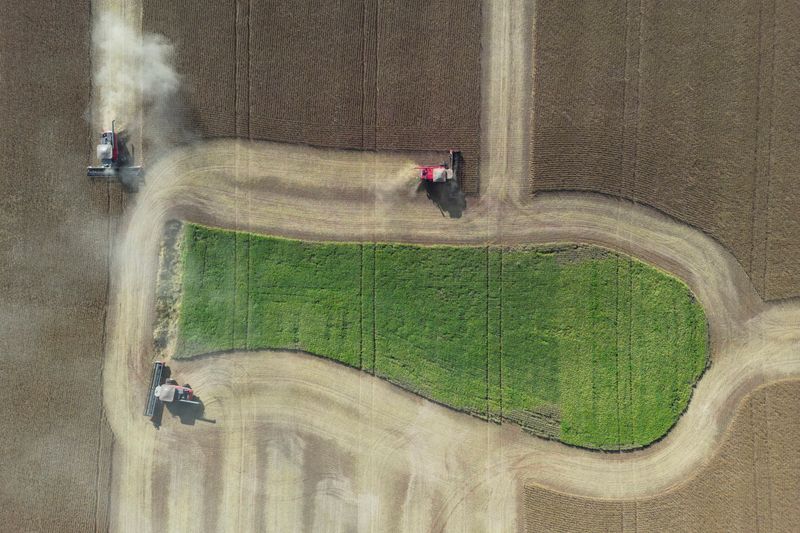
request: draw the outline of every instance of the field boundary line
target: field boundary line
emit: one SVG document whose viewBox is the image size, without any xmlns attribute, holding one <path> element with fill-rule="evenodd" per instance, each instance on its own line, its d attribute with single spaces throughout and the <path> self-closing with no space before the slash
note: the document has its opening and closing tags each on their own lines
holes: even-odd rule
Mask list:
<svg viewBox="0 0 800 533">
<path fill-rule="evenodd" d="M 764 259 L 762 275 L 762 290 L 765 298 L 768 298 L 769 293 L 767 285 L 767 275 L 769 259 L 769 249 L 770 221 L 769 212 L 772 170 L 772 142 L 774 130 L 774 122 L 775 106 L 771 105 L 770 113 L 769 130 L 767 149 L 767 179 L 765 205 L 763 216 L 765 221 L 764 226 L 764 251 L 763 255 Z M 776 23 L 777 8 L 776 7 L 777 0 L 773 0 L 772 32 L 771 61 L 770 100 L 774 105 L 775 75 Z"/>
</svg>

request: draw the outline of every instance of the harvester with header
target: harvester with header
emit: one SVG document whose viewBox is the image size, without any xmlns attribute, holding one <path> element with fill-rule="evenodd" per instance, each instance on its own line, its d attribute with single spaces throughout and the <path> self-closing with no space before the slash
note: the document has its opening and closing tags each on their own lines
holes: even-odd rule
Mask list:
<svg viewBox="0 0 800 533">
<path fill-rule="evenodd" d="M 144 415 L 152 418 L 159 403 L 173 403 L 175 402 L 199 405 L 200 402 L 195 399 L 193 390 L 188 384 L 181 386 L 173 379 L 165 379 L 164 375 L 166 366 L 164 362 L 160 361 L 155 361 L 153 367 Z"/>
<path fill-rule="evenodd" d="M 116 131 L 114 120 L 110 131 L 105 131 L 101 134 L 100 141 L 96 148 L 97 157 L 100 162 L 100 166 L 91 166 L 87 168 L 87 176 L 95 180 L 110 182 L 119 182 L 128 192 L 136 192 L 141 184 L 143 176 L 143 170 L 141 166 L 133 166 L 134 160 L 133 147 L 129 144 L 127 134 L 124 130 Z"/>
<path fill-rule="evenodd" d="M 457 183 L 460 181 L 460 175 L 463 164 L 462 156 L 460 151 L 449 150 L 449 160 L 437 165 L 429 165 L 417 167 L 419 171 L 419 178 L 422 183 L 440 183 L 454 181 Z"/>
</svg>

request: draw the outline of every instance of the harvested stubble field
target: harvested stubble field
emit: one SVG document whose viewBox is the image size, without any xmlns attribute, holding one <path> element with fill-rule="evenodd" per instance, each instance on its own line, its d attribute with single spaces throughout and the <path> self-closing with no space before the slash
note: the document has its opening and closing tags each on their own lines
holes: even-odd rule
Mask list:
<svg viewBox="0 0 800 533">
<path fill-rule="evenodd" d="M 480 151 L 480 60 L 481 4 L 479 0 L 435 1 L 328 0 L 321 1 L 205 2 L 144 0 L 143 30 L 165 35 L 176 47 L 177 68 L 190 88 L 180 114 L 205 137 L 237 137 L 353 149 L 382 150 L 463 150 L 466 162 L 463 189 L 476 194 Z"/>
<path fill-rule="evenodd" d="M 379 376 L 428 398 L 484 418 L 513 420 L 535 434 L 585 447 L 615 449 L 643 446 L 663 436 L 686 407 L 692 387 L 706 366 L 707 328 L 703 311 L 683 283 L 636 260 L 598 248 L 579 246 L 548 248 L 426 247 L 384 244 L 309 243 L 213 229 L 188 224 L 182 245 L 182 292 L 176 357 L 183 357 L 230 350 L 295 349 L 327 357 Z"/>
<path fill-rule="evenodd" d="M 714 531 L 737 532 L 766 531 L 797 531 L 800 526 L 800 512 L 796 502 L 800 489 L 800 419 L 795 414 L 800 401 L 800 381 L 790 380 L 762 387 L 753 392 L 740 407 L 728 434 L 711 462 L 685 483 L 656 497 L 622 501 L 612 501 L 573 497 L 534 486 L 525 488 L 526 531 L 570 531 L 574 532 L 607 531 Z"/>
<path fill-rule="evenodd" d="M 0 133 L 0 369 L 0 530 L 11 532 L 54 531 L 105 531 L 108 527 L 107 509 L 109 489 L 111 434 L 103 412 L 101 381 L 105 309 L 107 298 L 109 229 L 115 219 L 107 213 L 118 210 L 119 198 L 107 188 L 90 184 L 83 174 L 92 146 L 84 117 L 90 101 L 89 5 L 37 1 L 3 3 L 0 12 L 0 107 L 3 124 Z"/>
<path fill-rule="evenodd" d="M 800 4 L 788 2 L 717 0 L 691 4 L 647 1 L 636 3 L 618 0 L 613 2 L 545 2 L 537 7 L 535 36 L 534 125 L 531 156 L 533 190 L 588 190 L 626 197 L 655 207 L 714 236 L 728 248 L 747 271 L 760 294 L 768 299 L 800 295 L 800 230 L 795 214 L 800 211 L 800 189 L 797 185 L 797 169 L 800 165 L 800 89 L 795 82 L 799 74 L 797 33 L 800 29 Z"/>
</svg>

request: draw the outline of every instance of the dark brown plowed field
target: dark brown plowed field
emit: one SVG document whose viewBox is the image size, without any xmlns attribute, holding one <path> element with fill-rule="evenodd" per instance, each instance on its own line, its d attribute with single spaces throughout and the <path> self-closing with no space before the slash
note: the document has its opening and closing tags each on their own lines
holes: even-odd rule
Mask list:
<svg viewBox="0 0 800 533">
<path fill-rule="evenodd" d="M 481 1 L 472 0 L 392 0 L 378 3 L 378 30 L 376 122 L 377 149 L 434 150 L 462 149 L 465 158 L 464 187 L 471 194 L 478 191 L 480 107 L 481 103 L 480 78 Z"/>
<path fill-rule="evenodd" d="M 796 81 L 800 72 L 800 51 L 796 37 L 800 28 L 800 8 L 797 4 L 724 0 L 692 3 L 617 0 L 613 2 L 578 1 L 541 3 L 537 8 L 535 100 L 531 182 L 534 190 L 589 190 L 626 197 L 656 207 L 715 236 L 738 258 L 763 296 L 770 299 L 800 295 L 800 223 L 796 222 L 800 206 L 800 89 Z"/>
<path fill-rule="evenodd" d="M 48 531 L 106 531 L 111 435 L 103 415 L 102 378 L 104 320 L 107 297 L 109 206 L 120 201 L 106 186 L 91 184 L 84 173 L 96 140 L 83 116 L 89 105 L 91 85 L 89 4 L 34 2 L 4 2 L 0 22 L 0 170 L 0 407 L 0 530 L 9 532 Z"/>
<path fill-rule="evenodd" d="M 742 531 L 797 531 L 800 527 L 800 507 L 797 502 L 800 491 L 800 419 L 795 414 L 800 401 L 800 381 L 794 380 L 777 383 L 758 389 L 740 406 L 730 432 L 711 462 L 686 483 L 658 497 L 632 501 L 614 502 L 574 497 L 531 486 L 525 490 L 525 519 L 528 531 Z"/>
<path fill-rule="evenodd" d="M 326 0 L 198 3 L 185 0 L 170 2 L 144 0 L 144 30 L 163 34 L 175 44 L 178 69 L 185 81 L 184 113 L 204 137 L 231 136 L 350 149 L 407 150 L 463 149 L 466 162 L 464 188 L 469 193 L 477 193 L 480 137 L 480 43 L 481 13 L 479 0 L 437 1 Z"/>
</svg>

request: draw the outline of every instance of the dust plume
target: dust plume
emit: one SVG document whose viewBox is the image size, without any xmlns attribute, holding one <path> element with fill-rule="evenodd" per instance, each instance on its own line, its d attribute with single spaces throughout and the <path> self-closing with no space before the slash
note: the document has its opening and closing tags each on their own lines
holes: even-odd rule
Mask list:
<svg viewBox="0 0 800 533">
<path fill-rule="evenodd" d="M 186 142 L 196 138 L 193 129 L 185 118 L 187 114 L 180 77 L 174 65 L 174 46 L 162 35 L 144 32 L 116 13 L 102 12 L 95 17 L 92 33 L 94 73 L 93 74 L 95 127 L 110 128 L 112 120 L 117 120 L 117 127 L 128 129 L 131 134 L 141 130 L 141 140 L 150 148 L 164 147 L 168 144 Z"/>
<path fill-rule="evenodd" d="M 173 66 L 174 49 L 166 38 L 160 35 L 146 33 L 140 34 L 123 19 L 114 13 L 104 12 L 96 16 L 92 33 L 95 67 L 93 82 L 97 92 L 98 110 L 104 123 L 117 119 L 128 124 L 136 120 L 137 100 L 140 97 L 144 108 L 175 94 L 181 81 Z"/>
</svg>

